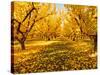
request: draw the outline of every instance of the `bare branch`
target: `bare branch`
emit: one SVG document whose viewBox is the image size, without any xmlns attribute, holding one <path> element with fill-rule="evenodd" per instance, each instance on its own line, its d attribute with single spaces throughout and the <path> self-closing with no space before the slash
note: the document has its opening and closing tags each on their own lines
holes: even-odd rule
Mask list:
<svg viewBox="0 0 100 75">
<path fill-rule="evenodd" d="M 12 24 L 15 20 L 19 25 L 20 22 L 16 19 L 12 19 L 11 22 Z"/>
<path fill-rule="evenodd" d="M 29 33 L 33 27 L 37 21 L 38 22 L 40 20 L 41 20 L 49 16 L 49 15 L 53 15 L 51 14 L 49 14 L 47 15 L 36 20 L 35 19 L 28 31 Z M 35 18 L 37 17 L 36 15 Z"/>
<path fill-rule="evenodd" d="M 24 18 L 22 22 L 20 23 L 23 23 L 31 13 L 33 10 L 37 10 L 36 9 L 34 6 Z"/>
</svg>

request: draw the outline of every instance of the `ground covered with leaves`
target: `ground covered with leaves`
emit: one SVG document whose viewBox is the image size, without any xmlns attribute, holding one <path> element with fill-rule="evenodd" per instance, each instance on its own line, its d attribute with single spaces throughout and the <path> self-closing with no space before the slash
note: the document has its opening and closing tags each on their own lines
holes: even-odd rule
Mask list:
<svg viewBox="0 0 100 75">
<path fill-rule="evenodd" d="M 29 44 L 34 42 L 26 43 L 26 45 L 27 49 L 25 50 L 20 50 L 20 48 L 16 46 L 14 53 L 13 55 L 12 53 L 12 57 L 14 57 L 14 62 L 11 64 L 13 65 L 12 68 L 15 74 L 16 73 L 23 73 L 40 72 L 44 72 L 59 71 L 76 70 L 92 69 L 96 69 L 97 67 L 97 52 L 93 50 L 93 43 L 90 41 L 51 41 L 51 43 L 46 43 L 48 44 L 43 45 L 43 41 L 42 44 L 35 45 Z M 44 41 L 47 42 L 49 41 Z"/>
</svg>

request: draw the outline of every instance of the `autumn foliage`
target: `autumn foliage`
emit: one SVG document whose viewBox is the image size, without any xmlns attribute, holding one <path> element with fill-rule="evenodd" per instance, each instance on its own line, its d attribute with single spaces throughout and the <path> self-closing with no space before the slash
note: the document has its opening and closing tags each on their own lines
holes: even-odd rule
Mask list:
<svg viewBox="0 0 100 75">
<path fill-rule="evenodd" d="M 97 68 L 97 58 L 96 60 L 97 54 L 97 8 L 94 6 L 75 5 L 63 4 L 42 3 L 36 2 L 21 2 L 15 1 L 11 3 L 11 37 L 12 57 L 12 72 L 15 73 L 19 73 L 36 72 L 40 72 L 57 71 L 74 70 L 93 69 Z"/>
</svg>

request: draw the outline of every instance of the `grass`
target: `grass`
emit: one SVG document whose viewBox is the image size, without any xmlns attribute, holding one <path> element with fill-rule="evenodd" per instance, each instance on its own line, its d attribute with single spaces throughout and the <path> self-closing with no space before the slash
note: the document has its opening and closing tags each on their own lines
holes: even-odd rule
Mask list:
<svg viewBox="0 0 100 75">
<path fill-rule="evenodd" d="M 14 54 L 11 55 L 14 56 L 14 63 L 12 63 L 13 66 L 12 67 L 14 71 L 14 73 L 25 73 L 38 72 L 42 72 L 59 71 L 76 70 L 92 69 L 96 69 L 97 67 L 97 58 L 96 51 L 93 50 L 93 43 L 92 45 L 91 41 L 79 41 L 75 42 L 71 41 L 55 41 L 57 42 L 52 41 L 52 43 L 48 43 L 47 45 L 34 45 L 30 44 L 30 46 L 27 46 L 27 44 L 26 44 L 27 50 L 21 51 L 23 50 L 17 50 L 21 48 L 18 48 Z M 44 41 L 47 42 L 49 41 Z M 22 52 L 19 52 L 20 51 Z"/>
</svg>

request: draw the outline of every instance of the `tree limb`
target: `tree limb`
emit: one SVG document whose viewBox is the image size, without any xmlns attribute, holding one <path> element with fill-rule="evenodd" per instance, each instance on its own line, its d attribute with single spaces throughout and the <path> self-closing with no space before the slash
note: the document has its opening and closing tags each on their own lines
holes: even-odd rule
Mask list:
<svg viewBox="0 0 100 75">
<path fill-rule="evenodd" d="M 21 23 L 23 23 L 31 13 L 33 10 L 37 10 L 36 9 L 34 6 L 24 18 Z"/>
</svg>

